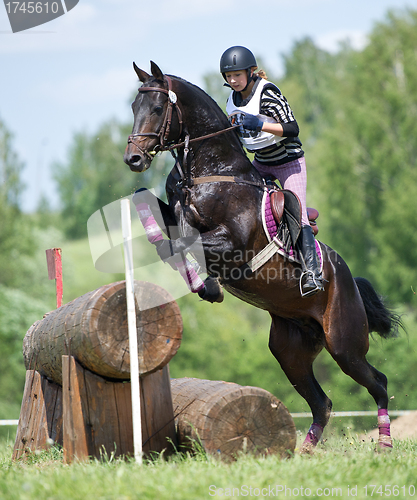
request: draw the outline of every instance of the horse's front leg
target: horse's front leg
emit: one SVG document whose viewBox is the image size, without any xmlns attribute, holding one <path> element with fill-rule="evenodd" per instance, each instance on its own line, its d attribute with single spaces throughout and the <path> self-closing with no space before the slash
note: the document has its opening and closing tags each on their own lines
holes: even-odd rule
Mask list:
<svg viewBox="0 0 417 500">
<path fill-rule="evenodd" d="M 201 298 L 210 302 L 222 302 L 224 297 L 222 289 L 218 281 L 209 277 L 203 282 L 192 265 L 185 256 L 185 252 L 194 244 L 199 234 L 183 238 L 179 238 L 179 230 L 174 213 L 169 206 L 155 196 L 148 190 L 144 188 L 137 191 L 134 195 L 132 199 L 134 203 L 139 217 L 144 228 L 149 242 L 155 245 L 159 257 L 164 261 L 168 261 L 171 266 L 174 270 L 178 270 L 192 293 L 198 293 Z M 164 239 L 162 231 L 171 239 L 168 240 Z"/>
<path fill-rule="evenodd" d="M 219 224 L 213 229 L 200 232 L 195 228 L 198 224 L 197 220 L 192 220 L 192 224 L 188 221 L 183 220 L 181 226 L 186 235 L 175 239 L 165 240 L 158 244 L 157 251 L 163 262 L 176 257 L 174 255 L 183 254 L 189 251 L 194 255 L 200 266 L 207 270 L 208 276 L 204 283 L 204 288 L 198 291 L 200 297 L 204 300 L 212 302 L 221 302 L 223 298 L 222 288 L 219 282 L 218 278 L 229 274 L 232 268 L 237 267 L 244 262 L 238 262 L 236 254 L 242 256 L 247 244 L 247 238 L 245 232 L 241 227 L 233 229 L 224 224 Z"/>
<path fill-rule="evenodd" d="M 232 256 L 236 243 L 225 226 L 218 226 L 213 230 L 200 233 L 195 229 L 187 225 L 190 235 L 179 237 L 175 239 L 165 240 L 157 243 L 157 251 L 160 258 L 164 261 L 169 261 L 179 255 L 183 255 L 189 251 L 193 254 L 202 268 L 206 269 L 209 275 L 204 282 L 204 288 L 199 289 L 198 293 L 201 298 L 210 302 L 223 302 L 223 293 L 222 288 L 217 277 L 227 273 L 222 264 L 224 255 Z M 228 262 L 234 262 L 229 257 Z"/>
<path fill-rule="evenodd" d="M 145 216 L 151 220 L 147 221 L 147 226 L 144 226 L 148 237 L 152 243 L 154 243 L 153 238 L 149 238 L 154 232 L 157 240 L 164 239 L 161 230 L 170 237 L 169 229 L 177 226 L 175 215 L 170 206 L 154 195 L 152 192 L 145 188 L 141 188 L 134 193 L 132 200 L 143 224 Z"/>
</svg>

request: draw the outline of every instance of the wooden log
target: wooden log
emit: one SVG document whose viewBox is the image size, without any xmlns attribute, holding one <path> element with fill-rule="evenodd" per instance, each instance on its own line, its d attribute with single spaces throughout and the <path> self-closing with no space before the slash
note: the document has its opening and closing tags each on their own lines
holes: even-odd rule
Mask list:
<svg viewBox="0 0 417 500">
<path fill-rule="evenodd" d="M 73 357 L 63 356 L 63 436 L 64 462 L 84 461 L 92 457 L 100 458 L 104 456 L 126 456 L 133 455 L 133 437 L 131 391 L 130 383 L 109 381 L 84 369 Z M 143 453 L 148 454 L 165 450 L 171 451 L 176 444 L 176 434 L 169 379 L 169 370 L 167 364 L 163 369 L 141 377 L 141 406 Z"/>
<path fill-rule="evenodd" d="M 99 288 L 80 297 L 50 313 L 31 327 L 24 338 L 23 349 L 25 364 L 28 370 L 34 369 L 62 386 L 62 355 L 71 354 L 84 367 L 96 374 L 109 379 L 130 380 L 130 366 L 125 282 L 121 281 Z M 182 335 L 182 320 L 179 308 L 169 293 L 157 285 L 145 282 L 135 281 L 135 289 L 140 375 L 154 372 L 165 366 L 178 350 Z M 152 304 L 160 304 L 152 308 Z"/>
<path fill-rule="evenodd" d="M 263 389 L 218 381 L 185 378 L 171 380 L 171 387 L 174 411 L 176 415 L 177 434 L 179 445 L 190 447 L 193 440 L 199 441 L 206 452 L 228 459 L 232 459 L 241 452 L 249 452 L 257 454 L 276 454 L 283 457 L 294 452 L 296 441 L 296 430 L 292 417 L 281 401 Z"/>
<path fill-rule="evenodd" d="M 26 379 L 19 421 L 13 454 L 13 460 L 18 459 L 32 451 L 48 449 L 52 443 L 56 443 L 62 445 L 63 441 L 62 430 L 62 388 L 57 384 L 48 380 L 40 375 L 37 371 L 31 370 L 26 371 Z"/>
</svg>

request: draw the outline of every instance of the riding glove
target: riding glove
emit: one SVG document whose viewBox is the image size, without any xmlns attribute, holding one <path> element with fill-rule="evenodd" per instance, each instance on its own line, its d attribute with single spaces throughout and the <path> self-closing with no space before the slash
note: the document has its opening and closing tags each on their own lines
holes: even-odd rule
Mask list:
<svg viewBox="0 0 417 500">
<path fill-rule="evenodd" d="M 263 123 L 257 116 L 249 114 L 245 114 L 243 117 L 242 124 L 243 127 L 248 130 L 259 132 L 262 130 Z"/>
</svg>

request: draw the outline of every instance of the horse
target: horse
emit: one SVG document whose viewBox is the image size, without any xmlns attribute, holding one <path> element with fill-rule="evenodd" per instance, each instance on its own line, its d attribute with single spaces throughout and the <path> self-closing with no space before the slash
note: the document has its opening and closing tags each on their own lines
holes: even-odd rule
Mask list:
<svg viewBox="0 0 417 500">
<path fill-rule="evenodd" d="M 320 242 L 325 289 L 312 296 L 302 298 L 299 286 L 300 264 L 278 253 L 262 263 L 257 272 L 247 266 L 248 261 L 268 246 L 268 239 L 263 226 L 261 208 L 266 182 L 252 165 L 227 117 L 214 100 L 200 88 L 179 77 L 164 74 L 151 60 L 151 75 L 132 64 L 142 85 L 132 105 L 134 121 L 124 155 L 124 161 L 133 172 L 142 172 L 149 168 L 155 153 L 170 150 L 177 162 L 166 180 L 167 204 L 157 199 L 165 227 L 176 227 L 178 231 L 171 239 L 160 241 L 158 253 L 163 260 L 187 251 L 195 240 L 196 231 L 201 237 L 208 276 L 199 295 L 210 302 L 221 301 L 221 287 L 246 302 L 269 312 L 271 319 L 269 348 L 294 388 L 307 401 L 312 413 L 313 421 L 300 449 L 301 453 L 313 453 L 331 416 L 332 403 L 317 381 L 313 371 L 313 362 L 324 347 L 346 375 L 367 389 L 377 405 L 379 434 L 378 448 L 392 448 L 388 410 L 387 378 L 366 360 L 369 347 L 369 334 L 374 331 L 384 338 L 396 336 L 402 320 L 389 310 L 368 280 L 353 277 L 345 261 L 330 247 Z"/>
</svg>

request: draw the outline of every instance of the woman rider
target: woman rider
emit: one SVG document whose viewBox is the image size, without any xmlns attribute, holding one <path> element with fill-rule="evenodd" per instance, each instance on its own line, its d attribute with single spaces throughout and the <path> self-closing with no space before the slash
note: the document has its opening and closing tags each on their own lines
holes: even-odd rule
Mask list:
<svg viewBox="0 0 417 500">
<path fill-rule="evenodd" d="M 255 154 L 253 164 L 263 177 L 271 177 L 278 180 L 283 188 L 294 192 L 299 198 L 302 210 L 301 249 L 306 268 L 305 277 L 302 284 L 302 296 L 309 296 L 323 289 L 323 280 L 317 256 L 314 235 L 308 219 L 306 205 L 306 186 L 307 182 L 306 165 L 301 142 L 298 137 L 299 128 L 289 104 L 277 86 L 267 80 L 264 71 L 254 72 L 257 68 L 256 59 L 250 50 L 241 46 L 232 46 L 224 52 L 220 61 L 220 71 L 232 91 L 227 101 L 226 110 L 229 116 L 235 112 L 239 125 L 239 135 L 242 143 L 248 151 Z"/>
</svg>

